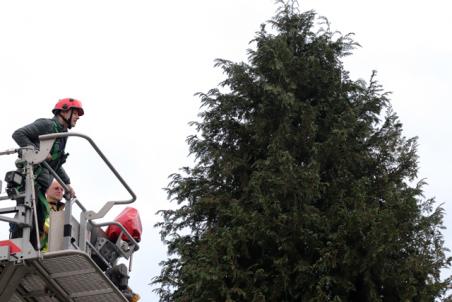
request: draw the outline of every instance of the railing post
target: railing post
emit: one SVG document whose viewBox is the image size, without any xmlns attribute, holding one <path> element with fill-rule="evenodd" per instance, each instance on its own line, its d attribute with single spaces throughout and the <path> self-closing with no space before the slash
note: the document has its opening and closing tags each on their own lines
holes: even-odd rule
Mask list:
<svg viewBox="0 0 452 302">
<path fill-rule="evenodd" d="M 24 211 L 23 221 L 24 225 L 22 228 L 22 246 L 26 246 L 26 242 L 31 242 L 31 232 L 33 221 L 32 212 L 34 217 L 35 222 L 35 226 L 37 226 L 36 201 L 35 196 L 34 181 L 33 166 L 30 162 L 26 162 L 25 169 L 25 194 L 23 206 L 18 206 L 23 208 L 19 210 L 18 216 L 19 220 L 21 215 L 21 210 Z M 36 227 L 36 238 L 38 250 L 40 246 L 39 237 L 39 231 Z"/>
<path fill-rule="evenodd" d="M 65 249 L 69 249 L 71 245 L 72 226 L 71 222 L 72 216 L 72 208 L 73 200 L 71 199 L 66 201 L 64 209 L 64 224 L 63 229 L 64 227 L 63 234 L 63 248 Z"/>
<path fill-rule="evenodd" d="M 82 212 L 80 215 L 80 222 L 79 241 L 79 246 L 82 251 L 87 252 L 87 246 L 86 241 L 89 240 L 88 236 L 88 232 L 87 228 L 88 224 L 88 221 L 86 217 L 86 212 Z"/>
</svg>

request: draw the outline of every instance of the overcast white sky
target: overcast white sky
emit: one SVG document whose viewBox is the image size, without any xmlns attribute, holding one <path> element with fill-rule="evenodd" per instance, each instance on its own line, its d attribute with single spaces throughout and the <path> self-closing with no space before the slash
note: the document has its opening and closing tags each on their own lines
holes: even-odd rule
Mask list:
<svg viewBox="0 0 452 302">
<path fill-rule="evenodd" d="M 246 51 L 261 23 L 271 18 L 276 8 L 273 0 L 120 1 L 116 0 L 42 1 L 23 0 L 19 1 L 1 1 L 0 6 L 0 150 L 16 147 L 10 135 L 15 129 L 41 117 L 51 117 L 51 108 L 60 97 L 75 97 L 83 102 L 86 114 L 73 131 L 86 134 L 93 138 L 139 197 L 135 206 L 140 210 L 144 228 L 142 247 L 135 257 L 131 285 L 142 297 L 142 301 L 158 301 L 148 283 L 160 270 L 158 263 L 166 257 L 166 251 L 153 224 L 161 219 L 153 213 L 170 206 L 162 189 L 168 182 L 167 176 L 190 162 L 185 138 L 195 131 L 186 124 L 197 118 L 199 100 L 192 94 L 214 88 L 223 78 L 221 72 L 213 68 L 215 57 L 238 61 L 246 60 Z M 330 20 L 332 28 L 343 33 L 354 32 L 356 41 L 363 46 L 344 62 L 353 79 L 363 78 L 367 80 L 374 69 L 378 71 L 378 79 L 385 89 L 392 92 L 392 105 L 403 123 L 406 137 L 419 136 L 420 177 L 427 178 L 426 196 L 435 196 L 444 206 L 448 214 L 444 225 L 452 228 L 449 184 L 452 126 L 448 117 L 450 108 L 452 71 L 452 43 L 449 38 L 452 25 L 452 11 L 447 1 L 405 1 L 311 0 L 301 2 L 301 10 L 313 9 Z M 67 150 L 71 154 L 66 167 L 79 198 L 89 209 L 98 210 L 105 201 L 128 196 L 83 139 L 70 139 Z M 13 168 L 14 156 L 0 158 L 0 177 Z M 452 246 L 452 232 L 445 229 L 447 246 Z"/>
</svg>

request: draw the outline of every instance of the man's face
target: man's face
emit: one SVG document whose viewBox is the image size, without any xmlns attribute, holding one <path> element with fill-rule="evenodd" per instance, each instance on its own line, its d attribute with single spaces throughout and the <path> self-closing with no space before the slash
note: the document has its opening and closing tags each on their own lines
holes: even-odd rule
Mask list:
<svg viewBox="0 0 452 302">
<path fill-rule="evenodd" d="M 54 180 L 51 185 L 48 189 L 46 193 L 47 199 L 50 201 L 58 201 L 62 200 L 64 194 L 64 190 L 62 186 L 55 180 Z"/>
<path fill-rule="evenodd" d="M 72 110 L 64 111 L 63 110 L 62 114 L 65 119 L 69 119 L 71 116 L 70 124 L 71 122 L 71 127 L 73 127 L 75 126 L 77 122 L 80 117 L 79 113 L 80 114 L 78 109 L 70 109 Z M 71 111 L 72 113 L 72 118 L 71 115 Z"/>
</svg>

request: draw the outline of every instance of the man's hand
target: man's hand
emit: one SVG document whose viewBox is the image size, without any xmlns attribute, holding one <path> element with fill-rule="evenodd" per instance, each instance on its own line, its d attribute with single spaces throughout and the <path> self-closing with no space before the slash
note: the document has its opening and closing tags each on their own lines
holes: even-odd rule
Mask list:
<svg viewBox="0 0 452 302">
<path fill-rule="evenodd" d="M 67 186 L 69 190 L 69 191 L 65 193 L 71 198 L 75 198 L 76 196 L 75 192 L 71 186 L 71 185 L 68 184 Z"/>
</svg>

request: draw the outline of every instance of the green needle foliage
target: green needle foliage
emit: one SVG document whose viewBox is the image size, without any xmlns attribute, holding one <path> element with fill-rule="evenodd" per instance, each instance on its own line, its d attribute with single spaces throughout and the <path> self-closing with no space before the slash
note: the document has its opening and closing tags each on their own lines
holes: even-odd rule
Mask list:
<svg viewBox="0 0 452 302">
<path fill-rule="evenodd" d="M 203 107 L 199 122 L 192 122 L 198 133 L 188 138 L 191 154 L 196 156 L 196 165 L 172 176 L 167 192 L 178 205 L 175 209 L 160 211 L 164 220 L 157 224 L 170 255 L 162 264 L 162 272 L 153 282 L 162 301 L 432 301 L 444 295 L 450 280 L 440 280 L 440 270 L 449 266 L 442 234 L 443 211 L 434 201 L 423 197 L 423 181 L 417 181 L 416 138 L 405 138 L 402 133 L 402 125 L 391 108 L 388 96 L 372 75 L 369 82 L 351 80 L 341 61 L 357 45 L 350 36 L 331 31 L 326 20 L 318 17 L 311 11 L 300 13 L 294 1 L 279 1 L 280 7 L 274 18 L 261 28 L 254 40 L 256 50 L 249 50 L 249 63 L 236 63 L 225 60 L 216 61 L 227 77 L 219 87 L 200 95 Z"/>
</svg>

